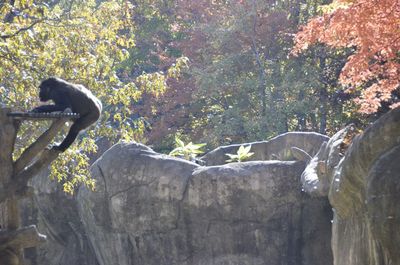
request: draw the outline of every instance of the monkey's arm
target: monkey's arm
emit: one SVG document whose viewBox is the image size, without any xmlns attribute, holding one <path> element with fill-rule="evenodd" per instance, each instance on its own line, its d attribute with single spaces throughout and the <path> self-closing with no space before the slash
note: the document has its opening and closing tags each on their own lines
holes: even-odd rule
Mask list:
<svg viewBox="0 0 400 265">
<path fill-rule="evenodd" d="M 54 96 L 54 94 L 51 98 L 54 102 L 56 104 L 52 105 L 44 105 L 37 107 L 32 110 L 32 112 L 41 113 L 46 113 L 50 112 L 63 111 L 68 108 L 72 109 L 69 99 L 63 92 L 62 94 Z"/>
<path fill-rule="evenodd" d="M 59 111 L 64 111 L 69 106 L 61 105 L 44 105 L 35 108 L 31 110 L 31 112 L 40 113 L 45 113 Z"/>
</svg>

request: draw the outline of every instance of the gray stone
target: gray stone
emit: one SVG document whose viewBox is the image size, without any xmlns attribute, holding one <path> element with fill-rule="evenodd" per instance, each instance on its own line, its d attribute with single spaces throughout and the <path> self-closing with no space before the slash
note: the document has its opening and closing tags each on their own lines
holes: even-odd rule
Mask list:
<svg viewBox="0 0 400 265">
<path fill-rule="evenodd" d="M 98 182 L 98 191 L 94 193 L 81 189 L 78 197 L 79 209 L 86 231 L 100 265 L 116 264 L 125 265 L 131 264 L 156 265 L 162 264 L 191 265 L 224 265 L 285 264 L 292 265 L 305 264 L 312 265 L 333 264 L 330 248 L 331 213 L 327 200 L 311 198 L 301 192 L 299 177 L 304 168 L 304 162 L 286 161 L 262 161 L 230 164 L 222 166 L 202 167 L 187 161 L 156 153 L 144 146 L 137 144 L 118 144 L 106 152 L 92 167 L 92 173 Z"/>
<path fill-rule="evenodd" d="M 237 144 L 219 147 L 211 151 L 202 157 L 201 160 L 205 162 L 207 166 L 227 164 L 226 160 L 230 158 L 225 154 L 236 154 L 238 148 L 242 145 L 246 146 L 251 145 L 251 150 L 254 154 L 248 161 L 280 160 L 285 161 L 296 160 L 292 153 L 291 147 L 296 147 L 303 150 L 313 157 L 316 154 L 322 143 L 329 140 L 327 136 L 313 132 L 289 132 L 273 138 L 267 141 L 263 141 L 240 144 Z"/>
<path fill-rule="evenodd" d="M 38 247 L 25 250 L 25 258 L 31 262 L 25 264 L 36 265 L 52 265 L 56 264 L 61 265 L 75 264 L 84 265 L 98 265 L 97 261 L 85 231 L 78 212 L 76 196 L 66 195 L 55 181 L 51 181 L 48 176 L 48 172 L 43 172 L 31 180 L 31 184 L 35 189 L 35 193 L 33 197 L 24 200 L 22 204 L 23 212 L 23 220 L 25 225 L 32 224 L 36 224 L 39 231 L 48 237 L 46 242 Z"/>
<path fill-rule="evenodd" d="M 327 196 L 333 179 L 334 178 L 336 166 L 337 166 L 344 155 L 341 151 L 341 147 L 347 134 L 354 129 L 350 125 L 336 133 L 329 141 L 322 143 L 318 152 L 308 163 L 305 170 L 302 174 L 301 179 L 302 185 L 304 190 L 309 194 L 317 196 Z"/>
<path fill-rule="evenodd" d="M 345 131 L 340 132 L 331 139 L 337 139 L 339 145 L 332 141 L 323 147 L 319 153 L 311 161 L 303 174 L 302 182 L 307 192 L 313 193 L 314 187 L 318 190 L 317 194 L 321 196 L 328 196 L 331 204 L 334 208 L 334 214 L 332 238 L 332 243 L 335 265 L 395 265 L 400 264 L 400 253 L 398 249 L 400 242 L 400 209 L 398 205 L 400 194 L 399 174 L 400 170 L 400 109 L 387 113 L 369 127 L 361 134 L 356 136 L 345 154 L 340 156 L 339 147 L 345 136 Z M 325 165 L 325 170 L 318 169 L 319 165 Z"/>
<path fill-rule="evenodd" d="M 28 224 L 37 223 L 40 232 L 48 235 L 48 242 L 36 250 L 28 251 L 27 256 L 32 265 L 74 264 L 85 265 L 259 265 L 331 265 L 358 265 L 400 265 L 398 247 L 400 243 L 400 209 L 398 205 L 400 198 L 400 110 L 394 110 L 384 116 L 355 138 L 346 150 L 351 127 L 347 127 L 331 138 L 311 133 L 289 133 L 265 142 L 252 143 L 253 160 L 275 160 L 271 161 L 255 161 L 203 167 L 187 161 L 156 153 L 144 145 L 122 143 L 114 146 L 102 155 L 92 166 L 92 175 L 97 181 L 97 192 L 90 192 L 82 187 L 76 197 L 68 197 L 47 179 L 46 174 L 34 179 L 32 184 L 37 190 L 33 200 L 25 203 L 25 220 Z M 225 153 L 235 153 L 240 144 L 216 149 L 203 157 L 208 165 L 225 164 Z M 307 168 L 303 161 L 289 161 L 295 157 L 308 162 Z M 332 224 L 331 204 L 334 209 Z M 330 246 L 332 241 L 333 259 Z M 312 156 L 310 161 L 306 153 Z"/>
<path fill-rule="evenodd" d="M 35 196 L 24 203 L 25 223 L 37 224 L 39 231 L 48 235 L 48 242 L 39 248 L 26 251 L 26 257 L 32 265 L 68 265 L 72 264 L 87 265 L 280 265 L 332 265 L 332 254 L 330 246 L 332 213 L 327 198 L 312 197 L 301 191 L 300 176 L 306 164 L 301 161 L 254 161 L 206 167 L 181 159 L 157 153 L 144 145 L 133 143 L 121 143 L 114 146 L 103 154 L 91 167 L 92 176 L 97 182 L 97 192 L 89 191 L 82 187 L 76 196 L 65 195 L 57 184 L 49 180 L 46 173 L 34 178 Z"/>
</svg>

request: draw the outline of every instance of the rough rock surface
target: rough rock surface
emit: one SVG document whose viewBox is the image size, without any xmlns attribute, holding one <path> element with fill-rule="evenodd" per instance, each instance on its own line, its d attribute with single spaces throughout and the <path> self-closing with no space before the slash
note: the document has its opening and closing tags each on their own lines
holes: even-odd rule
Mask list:
<svg viewBox="0 0 400 265">
<path fill-rule="evenodd" d="M 322 143 L 328 141 L 329 137 L 318 133 L 310 132 L 289 132 L 273 138 L 267 141 L 252 142 L 252 143 L 237 144 L 219 147 L 203 156 L 201 160 L 205 162 L 207 166 L 219 165 L 226 164 L 226 160 L 230 158 L 225 154 L 236 154 L 238 148 L 242 145 L 246 146 L 251 145 L 251 151 L 255 154 L 247 161 L 256 161 L 279 160 L 286 161 L 295 160 L 291 148 L 294 147 L 300 148 L 312 156 L 316 154 Z"/>
<path fill-rule="evenodd" d="M 26 250 L 24 255 L 28 261 L 25 265 L 98 265 L 97 259 L 94 254 L 94 252 L 88 239 L 79 215 L 76 198 L 65 194 L 57 183 L 49 179 L 48 172 L 44 172 L 31 180 L 31 184 L 35 189 L 35 194 L 32 198 L 26 199 L 22 202 L 23 212 L 23 220 L 26 225 L 32 224 L 36 224 L 40 232 L 47 235 L 47 241 L 39 247 Z"/>
<path fill-rule="evenodd" d="M 400 198 L 400 110 L 394 110 L 382 117 L 362 134 L 355 137 L 346 151 L 351 131 L 348 126 L 330 139 L 316 134 L 291 135 L 287 134 L 267 142 L 253 143 L 254 159 L 265 160 L 274 159 L 289 160 L 293 157 L 289 150 L 293 145 L 315 156 L 310 160 L 305 170 L 303 162 L 285 161 L 257 161 L 216 166 L 202 167 L 190 162 L 155 153 L 150 148 L 136 144 L 118 144 L 107 151 L 92 167 L 93 176 L 98 182 L 98 191 L 94 193 L 81 189 L 77 197 L 67 197 L 44 175 L 34 179 L 33 184 L 38 191 L 33 200 L 26 203 L 25 220 L 28 225 L 36 222 L 40 231 L 49 236 L 49 242 L 36 250 L 28 251 L 27 257 L 31 265 L 67 265 L 71 264 L 88 265 L 240 265 L 328 265 L 333 263 L 330 245 L 332 239 L 334 265 L 400 265 L 400 255 L 398 249 L 400 242 L 400 209 L 398 205 Z M 225 153 L 235 153 L 239 145 L 218 148 L 202 158 L 209 164 L 225 164 Z M 331 238 L 331 206 L 327 203 L 328 199 L 334 210 L 332 234 Z M 318 151 L 319 144 L 328 140 Z M 307 139 L 318 139 L 310 144 Z M 306 192 L 301 192 L 300 184 Z"/>
<path fill-rule="evenodd" d="M 304 168 L 304 162 L 284 161 L 260 161 L 209 167 L 200 167 L 196 164 L 156 153 L 147 147 L 137 144 L 118 144 L 106 152 L 92 167 L 92 176 L 98 180 L 98 191 L 94 193 L 81 189 L 78 198 L 79 210 L 87 235 L 93 248 L 99 265 L 117 264 L 124 265 L 136 264 L 147 265 L 173 264 L 180 265 L 253 265 L 261 264 L 278 265 L 328 265 L 333 263 L 330 249 L 331 211 L 326 199 L 312 198 L 301 192 L 299 177 Z"/>
<path fill-rule="evenodd" d="M 97 192 L 90 192 L 83 188 L 73 197 L 64 194 L 56 183 L 49 180 L 45 172 L 31 181 L 36 191 L 35 196 L 24 203 L 25 224 L 37 224 L 39 231 L 48 236 L 48 242 L 40 247 L 26 251 L 27 264 L 34 265 L 115 265 L 265 265 L 332 265 L 332 255 L 330 245 L 332 211 L 327 199 L 312 197 L 301 191 L 300 176 L 305 166 L 304 162 L 288 161 L 257 161 L 205 167 L 180 159 L 156 153 L 146 146 L 132 143 L 114 145 L 92 167 L 92 175 L 97 181 Z M 289 148 L 283 152 L 274 151 L 274 155 L 288 153 Z M 221 160 L 225 159 L 222 153 Z"/>
<path fill-rule="evenodd" d="M 398 205 L 400 198 L 400 183 L 399 179 L 400 165 L 400 110 L 396 109 L 386 114 L 368 128 L 364 132 L 353 139 L 352 143 L 344 155 L 340 155 L 340 145 L 346 139 L 346 132 L 342 131 L 333 137 L 335 140 L 322 147 L 318 155 L 314 157 L 308 165 L 302 177 L 303 184 L 307 191 L 320 196 L 328 196 L 331 204 L 334 208 L 333 233 L 332 244 L 335 265 L 395 265 L 400 264 L 400 253 L 398 249 L 400 242 L 400 209 Z M 317 189 L 321 192 L 312 192 Z"/>
<path fill-rule="evenodd" d="M 335 173 L 336 167 L 344 155 L 342 149 L 343 144 L 346 137 L 352 131 L 353 127 L 350 125 L 343 129 L 337 133 L 327 142 L 322 143 L 319 150 L 315 156 L 309 161 L 303 173 L 302 172 L 301 180 L 304 191 L 312 195 L 321 196 L 326 196 L 328 195 L 332 180 Z"/>
</svg>

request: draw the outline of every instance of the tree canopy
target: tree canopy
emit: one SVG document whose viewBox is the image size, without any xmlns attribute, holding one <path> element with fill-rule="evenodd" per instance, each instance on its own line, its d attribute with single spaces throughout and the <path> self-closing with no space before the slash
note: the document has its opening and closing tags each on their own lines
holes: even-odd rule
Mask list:
<svg viewBox="0 0 400 265">
<path fill-rule="evenodd" d="M 399 93 L 398 28 L 400 11 L 398 1 L 292 0 L 279 1 L 249 0 L 206 1 L 158 0 L 91 0 L 87 1 L 11 0 L 0 3 L 0 103 L 22 110 L 28 110 L 37 105 L 37 87 L 40 81 L 50 76 L 57 76 L 72 82 L 85 85 L 103 101 L 104 109 L 101 120 L 94 129 L 89 130 L 77 143 L 52 165 L 52 176 L 64 183 L 65 190 L 71 191 L 80 181 L 92 186 L 87 170 L 90 158 L 99 146 L 121 140 L 144 142 L 168 153 L 173 149 L 176 137 L 184 142 L 207 143 L 206 150 L 220 145 L 267 139 L 288 131 L 317 131 L 328 135 L 334 133 L 345 124 L 354 121 L 362 123 L 366 121 L 364 114 L 370 114 L 398 106 Z M 47 127 L 41 123 L 24 123 L 18 138 L 16 157 Z"/>
<path fill-rule="evenodd" d="M 298 31 L 298 26 L 312 16 L 319 13 L 318 7 L 324 1 L 250 1 L 179 1 L 179 8 L 173 9 L 175 21 L 170 21 L 172 27 L 182 32 L 183 37 L 179 39 L 169 39 L 169 43 L 190 59 L 190 68 L 180 80 L 171 83 L 171 89 L 157 100 L 152 96 L 145 97 L 144 102 L 158 101 L 159 106 L 156 110 L 144 107 L 138 111 L 147 117 L 153 128 L 149 135 L 149 142 L 162 149 L 174 140 L 173 134 L 179 134 L 197 142 L 208 142 L 208 149 L 223 144 L 267 139 L 283 132 L 297 130 L 318 131 L 324 133 L 332 133 L 352 117 L 353 104 L 347 101 L 336 80 L 345 60 L 346 52 L 332 51 L 321 46 L 313 48 L 297 58 L 288 57 L 293 45 L 293 35 Z"/>
<path fill-rule="evenodd" d="M 129 58 L 129 49 L 134 47 L 135 24 L 133 20 L 134 6 L 128 1 L 111 0 L 107 1 L 20 1 L 3 1 L 0 5 L 0 78 L 0 103 L 22 110 L 28 110 L 38 104 L 38 83 L 49 76 L 57 76 L 86 86 L 102 100 L 104 108 L 101 121 L 95 129 L 87 132 L 89 137 L 82 137 L 81 141 L 63 155 L 64 157 L 52 165 L 52 176 L 63 182 L 65 191 L 72 192 L 75 185 L 81 181 L 92 187 L 92 182 L 87 171 L 89 159 L 88 155 L 97 149 L 96 140 L 106 136 L 113 141 L 120 139 L 141 141 L 144 123 L 132 115 L 131 104 L 138 101 L 144 91 L 154 94 L 159 94 L 166 89 L 166 77 L 178 77 L 183 62 L 168 65 L 170 70 L 163 72 L 145 73 L 134 78 L 123 79 L 120 65 Z M 16 157 L 28 144 L 34 140 L 44 126 L 24 124 L 18 139 L 20 151 L 15 154 Z"/>
<path fill-rule="evenodd" d="M 400 1 L 386 0 L 336 0 L 329 5 L 323 7 L 324 14 L 309 21 L 296 36 L 296 44 L 294 48 L 294 53 L 298 53 L 306 49 L 312 44 L 323 43 L 333 47 L 352 49 L 352 54 L 348 59 L 340 74 L 340 82 L 346 87 L 348 92 L 359 92 L 359 97 L 355 100 L 360 106 L 360 112 L 367 113 L 376 112 L 383 102 L 388 102 L 392 109 L 400 105 L 397 97 L 393 101 L 393 93 L 400 85 L 400 66 L 399 62 L 400 36 L 399 26 L 400 22 Z"/>
</svg>

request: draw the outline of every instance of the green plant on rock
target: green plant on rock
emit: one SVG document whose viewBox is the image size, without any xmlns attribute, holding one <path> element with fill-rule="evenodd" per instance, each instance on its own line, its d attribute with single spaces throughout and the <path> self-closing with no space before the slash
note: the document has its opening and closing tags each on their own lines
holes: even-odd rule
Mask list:
<svg viewBox="0 0 400 265">
<path fill-rule="evenodd" d="M 225 154 L 231 158 L 225 161 L 228 162 L 242 162 L 250 158 L 254 153 L 249 151 L 251 150 L 251 145 L 245 147 L 242 145 L 241 145 L 238 150 L 236 154 Z"/>
<path fill-rule="evenodd" d="M 176 148 L 172 150 L 169 154 L 169 155 L 183 158 L 190 161 L 195 160 L 195 159 L 199 154 L 203 154 L 205 152 L 204 151 L 200 149 L 206 145 L 205 143 L 197 144 L 190 142 L 186 144 L 178 137 L 175 137 L 175 140 Z"/>
</svg>

